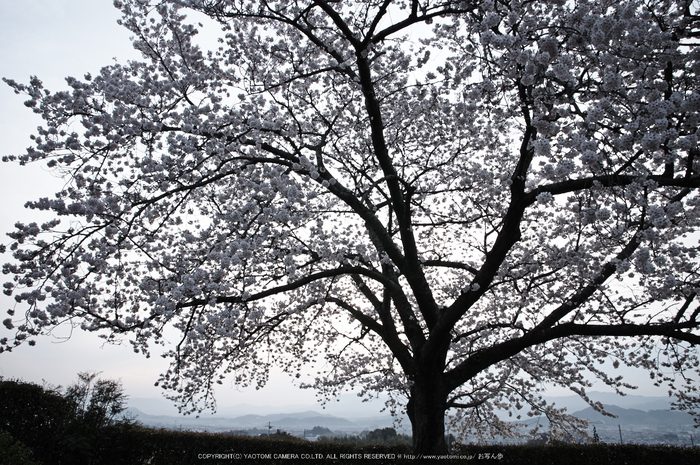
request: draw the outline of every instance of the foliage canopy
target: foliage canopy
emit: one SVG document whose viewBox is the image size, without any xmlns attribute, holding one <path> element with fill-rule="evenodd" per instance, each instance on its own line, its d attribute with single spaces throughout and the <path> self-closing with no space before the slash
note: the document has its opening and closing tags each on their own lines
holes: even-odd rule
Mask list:
<svg viewBox="0 0 700 465">
<path fill-rule="evenodd" d="M 27 308 L 22 321 L 4 320 L 17 336 L 2 343 L 6 350 L 70 318 L 89 331 L 107 330 L 109 339 L 129 334 L 136 350 L 146 353 L 173 327 L 182 337 L 167 353 L 173 363 L 160 382 L 187 409 L 213 406 L 213 387 L 230 375 L 238 385 L 265 384 L 272 363 L 297 376 L 315 362 L 325 367 L 308 385 L 332 395 L 345 388 L 360 388 L 365 395 L 385 391 L 406 399 L 416 451 L 444 451 L 444 411 L 452 410 L 459 425 L 486 435 L 513 432 L 493 414 L 497 408 L 546 414 L 557 428 L 581 427 L 536 395 L 546 382 L 569 387 L 584 397 L 591 374 L 618 390 L 628 386 L 601 366 L 604 360 L 648 369 L 655 383 L 672 385 L 683 409 L 697 402 L 698 332 L 698 233 L 700 204 L 698 19 L 696 5 L 688 0 L 567 1 L 331 0 L 115 0 L 144 60 L 106 66 L 95 76 L 67 79 L 70 90 L 51 93 L 34 77 L 28 85 L 5 79 L 45 121 L 27 154 L 9 158 L 25 163 L 43 161 L 66 178 L 66 188 L 55 197 L 28 202 L 30 208 L 54 212 L 57 219 L 42 225 L 18 223 L 10 245 L 14 260 L 2 269 L 13 277 L 4 290 Z M 198 41 L 197 31 L 219 23 L 219 42 Z M 205 24 L 189 22 L 186 11 Z"/>
</svg>

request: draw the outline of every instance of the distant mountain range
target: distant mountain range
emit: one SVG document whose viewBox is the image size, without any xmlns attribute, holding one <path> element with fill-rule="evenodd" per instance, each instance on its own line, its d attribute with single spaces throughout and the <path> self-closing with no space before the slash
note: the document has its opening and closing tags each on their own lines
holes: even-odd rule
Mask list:
<svg viewBox="0 0 700 465">
<path fill-rule="evenodd" d="M 274 432 L 278 429 L 285 431 L 300 431 L 318 426 L 322 426 L 335 431 L 351 432 L 389 427 L 393 426 L 393 420 L 390 415 L 378 416 L 350 420 L 314 411 L 308 411 L 262 415 L 249 414 L 233 417 L 226 417 L 206 415 L 200 417 L 192 416 L 148 415 L 137 409 L 130 406 L 129 413 L 146 426 L 159 428 L 193 430 L 214 432 L 238 430 L 265 430 L 270 429 Z"/>
<path fill-rule="evenodd" d="M 635 395 L 631 395 L 621 396 L 615 393 L 594 391 L 587 394 L 591 399 L 606 405 L 616 406 L 627 409 L 634 409 L 646 411 L 653 410 L 670 410 L 672 400 L 668 397 L 655 397 Z M 554 403 L 558 408 L 566 407 L 569 412 L 575 412 L 589 408 L 588 404 L 577 395 L 554 397 L 546 397 L 549 401 Z"/>
<path fill-rule="evenodd" d="M 237 417 L 249 414 L 262 415 L 311 411 L 317 411 L 321 408 L 323 413 L 352 420 L 382 415 L 383 402 L 381 399 L 370 402 L 363 402 L 357 396 L 350 394 L 341 395 L 340 402 L 332 401 L 322 407 L 318 404 L 292 404 L 281 406 L 240 404 L 225 406 L 219 406 L 215 415 L 217 417 Z M 622 408 L 644 410 L 670 410 L 670 399 L 666 397 L 655 397 L 635 395 L 620 396 L 614 393 L 593 391 L 588 393 L 590 398 L 605 405 L 614 405 Z M 128 403 L 129 407 L 137 409 L 146 414 L 154 415 L 180 416 L 173 403 L 163 398 L 146 398 L 130 397 Z M 588 404 L 577 395 L 568 396 L 550 396 L 546 398 L 560 408 L 565 406 L 569 412 L 575 412 L 589 408 Z M 201 416 L 211 416 L 208 412 Z"/>
<path fill-rule="evenodd" d="M 627 409 L 612 405 L 606 405 L 605 410 L 610 413 L 615 415 L 616 418 L 605 416 L 590 407 L 574 413 L 575 417 L 588 419 L 591 424 L 607 424 L 618 425 L 630 428 L 630 427 L 648 429 L 662 427 L 679 427 L 683 426 L 692 427 L 694 423 L 693 417 L 686 412 L 666 410 L 652 410 L 646 411 L 635 409 Z"/>
<path fill-rule="evenodd" d="M 365 403 L 362 410 L 351 405 L 341 408 L 333 405 L 333 414 L 318 412 L 318 406 L 291 405 L 285 407 L 253 406 L 245 404 L 220 408 L 215 415 L 204 413 L 198 417 L 193 415 L 181 416 L 166 399 L 132 398 L 129 402 L 129 412 L 146 426 L 203 431 L 266 430 L 302 431 L 319 425 L 337 432 L 356 432 L 394 426 L 392 417 L 388 414 L 382 414 L 376 402 L 372 408 Z M 613 393 L 590 392 L 591 399 L 603 403 L 608 412 L 614 414 L 617 418 L 602 415 L 594 410 L 576 395 L 548 398 L 558 407 L 565 407 L 577 417 L 590 419 L 592 425 L 621 425 L 628 429 L 680 426 L 691 427 L 694 419 L 685 412 L 671 411 L 669 398 L 627 395 L 623 397 Z M 405 417 L 402 424 L 405 434 L 411 426 Z"/>
<path fill-rule="evenodd" d="M 317 404 L 289 404 L 281 406 L 277 405 L 252 405 L 243 403 L 232 405 L 219 405 L 214 416 L 231 418 L 250 414 L 257 415 L 268 415 L 284 413 L 292 413 L 310 411 L 321 411 L 325 414 L 351 419 L 362 418 L 384 415 L 381 411 L 384 406 L 383 400 L 376 400 L 369 402 L 364 402 L 354 394 L 345 394 L 340 396 L 340 401 L 332 400 L 324 406 Z M 162 398 L 151 398 L 129 397 L 128 406 L 149 415 L 181 416 L 172 402 Z M 210 412 L 203 412 L 201 416 L 212 416 Z"/>
</svg>

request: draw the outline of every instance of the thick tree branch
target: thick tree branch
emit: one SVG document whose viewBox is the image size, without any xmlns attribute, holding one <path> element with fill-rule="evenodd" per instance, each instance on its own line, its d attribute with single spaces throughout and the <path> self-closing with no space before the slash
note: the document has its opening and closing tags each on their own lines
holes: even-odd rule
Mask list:
<svg viewBox="0 0 700 465">
<path fill-rule="evenodd" d="M 614 274 L 617 268 L 616 263 L 629 259 L 641 243 L 641 234 L 634 234 L 624 248 L 616 255 L 614 259 L 605 264 L 598 275 L 587 285 L 576 292 L 561 305 L 554 310 L 535 327 L 532 331 L 539 331 L 553 326 L 566 316 L 586 302 L 599 288 L 608 278 Z"/>
<path fill-rule="evenodd" d="M 326 300 L 335 304 L 349 312 L 359 323 L 368 328 L 380 337 L 387 345 L 390 349 L 392 353 L 397 359 L 405 372 L 410 373 L 414 371 L 413 361 L 410 353 L 399 338 L 397 333 L 390 328 L 386 328 L 382 325 L 345 301 L 334 297 L 329 297 Z"/>
<path fill-rule="evenodd" d="M 615 325 L 599 324 L 579 324 L 571 322 L 561 324 L 542 330 L 529 330 L 525 335 L 479 350 L 453 369 L 446 373 L 447 382 L 450 389 L 455 389 L 487 368 L 507 359 L 531 347 L 544 344 L 550 341 L 578 336 L 597 337 L 611 336 L 620 337 L 651 336 L 661 336 L 700 345 L 700 336 L 687 331 L 700 328 L 700 322 L 693 321 L 678 323 L 673 322 L 642 324 L 619 324 Z"/>
<path fill-rule="evenodd" d="M 455 261 L 443 260 L 438 260 L 425 260 L 422 262 L 423 266 L 428 267 L 438 267 L 458 269 L 466 271 L 474 275 L 479 271 L 475 268 L 465 263 Z"/>
<path fill-rule="evenodd" d="M 540 186 L 525 195 L 527 204 L 531 204 L 535 202 L 538 195 L 545 192 L 551 193 L 553 195 L 558 195 L 580 191 L 592 188 L 595 184 L 604 187 L 624 187 L 640 181 L 653 181 L 660 187 L 674 187 L 695 189 L 700 188 L 700 176 L 670 178 L 662 175 L 639 176 L 625 175 L 612 175 L 608 176 L 594 176 L 580 179 L 568 180 Z"/>
<path fill-rule="evenodd" d="M 337 268 L 314 273 L 284 285 L 273 287 L 250 295 L 246 297 L 240 296 L 214 296 L 208 299 L 195 299 L 183 302 L 177 304 L 177 308 L 184 308 L 196 306 L 205 305 L 213 301 L 215 303 L 232 303 L 232 304 L 256 301 L 264 298 L 298 289 L 314 282 L 324 280 L 331 277 L 335 277 L 347 275 L 363 275 L 371 278 L 383 284 L 390 285 L 386 277 L 380 273 L 363 267 L 353 266 L 342 266 Z"/>
<path fill-rule="evenodd" d="M 512 177 L 510 203 L 501 228 L 493 245 L 488 253 L 481 267 L 473 278 L 471 287 L 464 290 L 461 296 L 457 298 L 453 304 L 444 311 L 437 326 L 431 331 L 431 340 L 440 340 L 449 339 L 449 333 L 456 323 L 486 291 L 496 275 L 500 266 L 511 249 L 521 238 L 520 224 L 528 203 L 525 199 L 524 193 L 526 173 L 534 155 L 530 142 L 536 135 L 535 127 L 527 126 L 521 144 L 519 160 Z M 523 102 L 523 111 L 525 118 L 529 120 L 529 111 Z M 521 98 L 525 101 L 524 91 L 521 90 Z"/>
<path fill-rule="evenodd" d="M 360 81 L 365 101 L 365 107 L 370 121 L 372 144 L 374 151 L 374 155 L 382 169 L 390 193 L 392 205 L 396 214 L 401 238 L 404 249 L 404 260 L 396 263 L 400 270 L 406 277 L 418 302 L 418 308 L 429 326 L 433 325 L 438 319 L 438 307 L 426 278 L 423 273 L 419 262 L 417 245 L 412 229 L 410 205 L 406 198 L 385 139 L 382 113 L 379 102 L 375 94 L 374 83 L 372 78 L 369 60 L 358 50 L 357 59 Z"/>
</svg>

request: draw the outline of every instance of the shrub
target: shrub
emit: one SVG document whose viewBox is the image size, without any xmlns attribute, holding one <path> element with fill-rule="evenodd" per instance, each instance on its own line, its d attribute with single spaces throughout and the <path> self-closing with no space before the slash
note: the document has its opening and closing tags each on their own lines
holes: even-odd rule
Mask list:
<svg viewBox="0 0 700 465">
<path fill-rule="evenodd" d="M 54 464 L 72 464 L 93 463 L 100 456 L 99 463 L 132 463 L 111 457 L 112 440 L 134 426 L 131 422 L 115 418 L 123 411 L 126 397 L 120 384 L 115 381 L 96 380 L 96 374 L 80 373 L 79 382 L 69 387 L 64 394 L 57 388 L 42 386 L 17 380 L 0 380 L 0 430 L 5 430 L 10 436 L 28 447 L 37 461 Z M 130 449 L 124 445 L 124 454 Z M 132 458 L 134 454 L 125 454 Z"/>
<path fill-rule="evenodd" d="M 4 430 L 17 440 L 24 444 L 32 450 L 36 459 L 43 462 L 52 463 L 59 463 L 54 460 L 56 452 L 60 452 L 56 448 L 69 425 L 72 408 L 71 404 L 54 389 L 14 380 L 0 380 L 0 429 Z"/>
<path fill-rule="evenodd" d="M 31 450 L 19 441 L 15 440 L 10 433 L 4 430 L 0 430 L 0 464 L 7 465 L 35 465 L 38 463 L 31 459 L 32 454 Z"/>
</svg>

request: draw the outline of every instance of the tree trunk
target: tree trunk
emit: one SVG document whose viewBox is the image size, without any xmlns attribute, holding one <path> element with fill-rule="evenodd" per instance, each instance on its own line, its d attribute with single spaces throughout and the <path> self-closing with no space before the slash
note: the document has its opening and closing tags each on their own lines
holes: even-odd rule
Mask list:
<svg viewBox="0 0 700 465">
<path fill-rule="evenodd" d="M 426 377 L 417 381 L 411 389 L 411 397 L 407 405 L 407 413 L 412 424 L 413 442 L 413 450 L 415 454 L 425 455 L 446 455 L 448 451 L 445 439 L 445 408 L 447 395 L 440 388 L 439 375 L 435 377 Z"/>
</svg>

